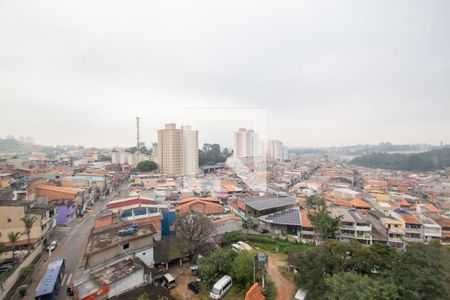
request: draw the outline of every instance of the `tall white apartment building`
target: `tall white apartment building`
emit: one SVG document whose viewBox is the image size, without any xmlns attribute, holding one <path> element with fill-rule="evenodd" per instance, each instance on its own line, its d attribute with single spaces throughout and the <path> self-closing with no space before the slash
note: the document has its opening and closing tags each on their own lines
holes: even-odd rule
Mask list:
<svg viewBox="0 0 450 300">
<path fill-rule="evenodd" d="M 258 134 L 254 132 L 254 130 L 242 128 L 239 128 L 237 132 L 234 132 L 234 157 L 250 157 L 264 155 L 265 151 L 264 143 L 259 139 Z"/>
<path fill-rule="evenodd" d="M 277 140 L 269 140 L 267 144 L 267 155 L 268 159 L 273 160 L 277 160 L 282 161 L 288 158 L 287 155 L 287 147 L 281 142 Z"/>
</svg>

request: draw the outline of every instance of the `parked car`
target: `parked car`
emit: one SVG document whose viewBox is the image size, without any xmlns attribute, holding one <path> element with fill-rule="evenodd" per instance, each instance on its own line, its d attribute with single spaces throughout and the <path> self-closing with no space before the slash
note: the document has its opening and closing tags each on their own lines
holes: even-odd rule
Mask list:
<svg viewBox="0 0 450 300">
<path fill-rule="evenodd" d="M 196 294 L 198 294 L 200 291 L 200 284 L 198 282 L 194 281 L 191 282 L 187 284 L 188 288 L 189 289 L 195 293 Z"/>
<path fill-rule="evenodd" d="M 167 289 L 171 289 L 176 287 L 176 284 L 175 277 L 169 273 L 167 273 L 163 275 L 162 286 L 166 288 Z"/>
<path fill-rule="evenodd" d="M 0 265 L 0 273 L 2 273 L 13 269 L 14 268 L 14 264 L 12 263 L 2 263 L 4 264 Z"/>
<path fill-rule="evenodd" d="M 192 267 L 190 268 L 192 273 L 193 274 L 197 276 L 199 274 L 198 265 L 192 265 L 194 266 L 190 266 Z"/>
<path fill-rule="evenodd" d="M 269 232 L 267 229 L 261 228 L 260 231 L 261 234 L 265 234 Z"/>
<path fill-rule="evenodd" d="M 57 245 L 57 241 L 53 240 L 55 241 L 52 241 L 48 247 L 45 249 L 48 251 L 54 251 L 56 249 Z"/>
</svg>

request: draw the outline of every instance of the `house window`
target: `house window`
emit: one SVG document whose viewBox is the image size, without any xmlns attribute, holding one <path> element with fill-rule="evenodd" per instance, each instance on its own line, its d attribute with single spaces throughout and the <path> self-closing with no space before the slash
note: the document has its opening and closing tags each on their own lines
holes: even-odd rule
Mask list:
<svg viewBox="0 0 450 300">
<path fill-rule="evenodd" d="M 123 249 L 128 249 L 129 247 L 129 243 L 127 243 L 123 245 Z"/>
<path fill-rule="evenodd" d="M 11 220 L 12 219 L 8 218 L 8 223 L 11 223 Z"/>
</svg>

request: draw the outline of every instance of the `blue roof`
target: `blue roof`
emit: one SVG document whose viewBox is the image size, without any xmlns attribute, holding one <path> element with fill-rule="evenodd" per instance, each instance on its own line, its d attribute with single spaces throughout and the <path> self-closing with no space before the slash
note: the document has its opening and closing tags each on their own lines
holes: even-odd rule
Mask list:
<svg viewBox="0 0 450 300">
<path fill-rule="evenodd" d="M 40 283 L 36 291 L 35 297 L 51 294 L 53 292 L 55 284 L 58 278 L 60 271 L 62 265 L 64 261 L 64 258 L 56 258 L 50 262 L 44 275 L 40 282 Z"/>
</svg>

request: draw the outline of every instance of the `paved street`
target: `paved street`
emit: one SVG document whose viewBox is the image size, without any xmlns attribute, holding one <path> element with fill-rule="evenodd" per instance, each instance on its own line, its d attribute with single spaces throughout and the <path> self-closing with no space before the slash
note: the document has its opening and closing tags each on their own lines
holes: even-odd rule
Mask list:
<svg viewBox="0 0 450 300">
<path fill-rule="evenodd" d="M 66 261 L 66 269 L 61 288 L 57 299 L 62 300 L 68 298 L 66 294 L 66 289 L 68 285 L 73 279 L 84 252 L 90 232 L 92 228 L 96 214 L 106 207 L 107 200 L 101 200 L 94 205 L 94 209 L 82 220 L 74 220 L 69 226 L 63 227 L 58 227 L 55 235 L 59 243 L 55 251 L 51 253 L 51 257 L 64 257 Z M 33 281 L 29 288 L 29 292 L 25 298 L 26 299 L 33 299 L 35 290 L 47 267 L 49 260 L 49 253 L 43 253 L 43 256 L 34 276 L 33 277 Z M 63 237 L 61 240 L 58 238 Z"/>
</svg>

